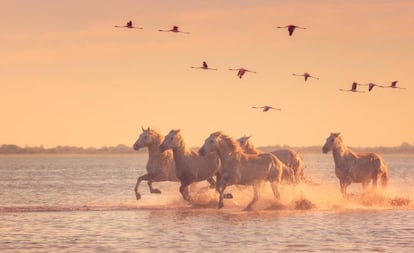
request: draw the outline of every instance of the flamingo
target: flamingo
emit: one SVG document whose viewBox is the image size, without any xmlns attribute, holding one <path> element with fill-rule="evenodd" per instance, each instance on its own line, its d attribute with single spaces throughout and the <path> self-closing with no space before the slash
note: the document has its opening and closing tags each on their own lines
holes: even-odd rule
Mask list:
<svg viewBox="0 0 414 253">
<path fill-rule="evenodd" d="M 137 27 L 133 26 L 133 24 L 131 20 L 127 22 L 126 25 L 122 26 L 119 26 L 115 25 L 114 27 L 118 28 L 122 28 L 135 29 L 144 29 L 141 27 Z"/>
<path fill-rule="evenodd" d="M 248 70 L 243 68 L 233 69 L 230 68 L 229 70 L 234 71 L 238 71 L 237 76 L 241 79 L 246 72 L 257 73 L 254 71 Z"/>
<path fill-rule="evenodd" d="M 313 78 L 319 80 L 319 78 L 317 77 L 312 76 L 308 73 L 305 72 L 304 74 L 297 74 L 293 73 L 292 75 L 297 76 L 303 76 L 305 81 L 306 82 L 308 78 Z"/>
<path fill-rule="evenodd" d="M 371 92 L 371 91 L 375 86 L 379 87 L 384 88 L 384 86 L 375 84 L 376 83 L 370 83 L 366 84 L 359 84 L 363 86 L 368 86 L 368 91 Z"/>
<path fill-rule="evenodd" d="M 173 26 L 173 28 L 169 30 L 163 30 L 161 29 L 158 31 L 163 32 L 169 32 L 180 33 L 191 34 L 188 32 L 184 32 L 179 30 L 178 26 Z"/>
<path fill-rule="evenodd" d="M 281 111 L 281 110 L 280 108 L 276 108 L 271 106 L 266 105 L 264 106 L 260 106 L 258 107 L 254 106 L 251 108 L 256 109 L 262 109 L 263 112 L 266 112 L 272 109 L 274 110 L 278 110 Z"/>
<path fill-rule="evenodd" d="M 361 85 L 355 82 L 353 82 L 352 85 L 351 89 L 347 90 L 342 89 L 338 89 L 341 91 L 352 92 L 359 92 L 363 93 L 366 91 L 359 91 L 357 90 L 357 86 L 359 85 Z"/>
<path fill-rule="evenodd" d="M 390 86 L 385 86 L 385 88 L 394 88 L 403 89 L 407 89 L 402 87 L 397 86 L 398 81 L 392 81 Z"/>
<path fill-rule="evenodd" d="M 286 26 L 279 26 L 276 28 L 287 28 L 289 33 L 289 36 L 292 36 L 293 33 L 296 28 L 304 29 L 308 29 L 307 28 L 294 25 L 288 25 Z"/>
<path fill-rule="evenodd" d="M 197 67 L 191 66 L 191 68 L 199 69 L 208 70 L 218 70 L 215 68 L 209 68 L 206 62 L 204 61 L 203 60 L 203 65 L 201 67 Z"/>
</svg>

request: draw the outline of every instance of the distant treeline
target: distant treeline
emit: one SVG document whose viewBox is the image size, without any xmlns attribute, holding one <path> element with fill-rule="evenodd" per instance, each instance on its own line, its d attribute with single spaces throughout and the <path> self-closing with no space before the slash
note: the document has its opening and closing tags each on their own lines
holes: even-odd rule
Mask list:
<svg viewBox="0 0 414 253">
<path fill-rule="evenodd" d="M 105 146 L 100 148 L 90 147 L 86 148 L 74 146 L 58 146 L 51 148 L 45 148 L 42 146 L 33 146 L 35 147 L 29 146 L 21 147 L 16 145 L 10 144 L 3 144 L 0 148 L 0 154 L 123 154 L 137 152 L 132 149 L 132 146 L 127 146 L 122 144 L 115 146 L 111 146 L 109 147 Z"/>
<path fill-rule="evenodd" d="M 380 154 L 413 154 L 414 156 L 414 142 L 413 145 L 412 145 L 406 142 L 405 142 L 400 145 L 401 146 L 389 147 L 382 146 L 374 147 L 348 147 L 352 150 L 358 152 L 376 152 Z M 300 153 L 322 153 L 322 146 L 312 146 L 298 147 L 282 146 L 278 145 L 276 146 L 270 146 L 260 147 L 259 149 L 263 151 L 268 152 L 281 148 L 291 148 L 295 150 Z"/>
<path fill-rule="evenodd" d="M 92 147 L 86 148 L 74 146 L 58 146 L 51 148 L 45 148 L 42 146 L 29 146 L 21 147 L 17 145 L 9 144 L 4 144 L 0 146 L 0 154 L 120 154 L 137 153 L 132 147 L 122 144 L 115 146 L 106 146 L 99 148 Z M 393 147 L 385 147 L 381 146 L 377 147 L 349 147 L 354 151 L 377 152 L 381 154 L 414 154 L 414 143 L 412 144 L 405 142 L 399 146 Z M 259 147 L 260 150 L 267 152 L 283 148 L 291 148 L 301 153 L 321 153 L 321 146 L 294 147 L 275 145 L 273 146 L 269 146 Z M 138 153 L 144 153 L 148 151 L 146 148 L 139 150 Z"/>
</svg>

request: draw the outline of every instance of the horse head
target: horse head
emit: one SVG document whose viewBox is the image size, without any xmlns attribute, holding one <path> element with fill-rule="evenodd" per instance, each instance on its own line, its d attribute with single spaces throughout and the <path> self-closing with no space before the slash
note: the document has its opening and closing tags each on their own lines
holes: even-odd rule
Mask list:
<svg viewBox="0 0 414 253">
<path fill-rule="evenodd" d="M 134 144 L 133 146 L 134 150 L 138 150 L 143 147 L 148 147 L 153 144 L 155 139 L 157 136 L 156 132 L 148 127 L 147 129 L 142 128 L 142 132 L 137 140 Z M 159 140 L 159 137 L 158 138 Z"/>
<path fill-rule="evenodd" d="M 244 137 L 240 137 L 237 141 L 239 142 L 240 146 L 244 147 L 244 146 L 248 145 L 249 141 L 249 140 L 251 136 L 242 136 Z"/>
<path fill-rule="evenodd" d="M 205 141 L 203 145 L 199 150 L 199 154 L 203 156 L 209 153 L 218 151 L 219 139 L 222 133 L 220 132 L 215 132 L 211 134 L 210 135 Z"/>
<path fill-rule="evenodd" d="M 342 143 L 341 133 L 331 133 L 331 135 L 327 138 L 325 143 L 322 148 L 322 152 L 324 153 L 327 153 L 335 148 Z"/>
<path fill-rule="evenodd" d="M 161 143 L 160 148 L 161 152 L 163 152 L 169 149 L 171 149 L 179 146 L 181 141 L 182 141 L 181 137 L 179 134 L 180 130 L 171 130 L 165 137 L 163 142 Z"/>
<path fill-rule="evenodd" d="M 244 151 L 247 153 L 250 151 L 254 150 L 255 149 L 251 142 L 250 141 L 250 137 L 252 136 L 245 136 L 241 137 L 237 140 L 240 146 L 243 150 Z"/>
</svg>

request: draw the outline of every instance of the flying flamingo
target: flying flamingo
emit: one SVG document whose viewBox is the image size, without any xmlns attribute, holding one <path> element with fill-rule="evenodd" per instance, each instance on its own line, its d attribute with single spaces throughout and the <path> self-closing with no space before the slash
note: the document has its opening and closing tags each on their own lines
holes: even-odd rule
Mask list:
<svg viewBox="0 0 414 253">
<path fill-rule="evenodd" d="M 197 67 L 191 66 L 191 68 L 199 69 L 208 70 L 218 70 L 215 68 L 209 68 L 206 62 L 204 61 L 203 60 L 203 65 L 201 67 Z"/>
<path fill-rule="evenodd" d="M 158 31 L 163 32 L 169 32 L 180 33 L 191 34 L 188 32 L 184 32 L 179 30 L 178 26 L 173 26 L 173 28 L 169 30 L 163 30 L 161 29 Z"/>
<path fill-rule="evenodd" d="M 370 93 L 372 89 L 377 86 L 378 87 L 384 88 L 384 86 L 375 84 L 376 83 L 370 83 L 366 84 L 359 84 L 363 86 L 368 86 L 368 90 Z"/>
<path fill-rule="evenodd" d="M 293 73 L 292 75 L 297 76 L 303 76 L 305 81 L 306 82 L 308 78 L 313 78 L 319 80 L 319 78 L 317 77 L 312 76 L 308 73 L 305 72 L 304 74 L 297 74 Z"/>
<path fill-rule="evenodd" d="M 122 28 L 137 29 L 144 29 L 141 27 L 137 27 L 133 26 L 133 25 L 132 21 L 128 21 L 126 24 L 127 25 L 121 26 L 119 26 L 115 25 L 114 27 L 118 28 Z"/>
<path fill-rule="evenodd" d="M 397 86 L 398 81 L 393 81 L 390 86 L 385 86 L 385 88 L 394 88 L 403 89 L 407 89 L 402 87 Z"/>
<path fill-rule="evenodd" d="M 286 26 L 279 26 L 276 28 L 287 28 L 289 33 L 289 36 L 293 36 L 292 35 L 296 28 L 304 29 L 308 29 L 304 27 L 300 27 L 295 25 L 288 25 Z"/>
<path fill-rule="evenodd" d="M 266 105 L 264 106 L 262 106 L 258 107 L 254 106 L 251 108 L 256 109 L 262 109 L 263 112 L 266 112 L 272 109 L 274 110 L 278 110 L 281 111 L 281 110 L 280 108 L 276 108 Z"/>
<path fill-rule="evenodd" d="M 353 82 L 352 85 L 351 89 L 347 90 L 342 89 L 338 89 L 341 91 L 352 92 L 359 92 L 364 93 L 364 91 L 359 91 L 357 90 L 357 86 L 359 85 L 361 85 L 355 82 Z"/>
<path fill-rule="evenodd" d="M 237 76 L 241 79 L 246 72 L 257 73 L 254 71 L 248 70 L 243 68 L 240 68 L 236 69 L 230 69 L 228 70 L 234 71 L 238 71 Z"/>
</svg>

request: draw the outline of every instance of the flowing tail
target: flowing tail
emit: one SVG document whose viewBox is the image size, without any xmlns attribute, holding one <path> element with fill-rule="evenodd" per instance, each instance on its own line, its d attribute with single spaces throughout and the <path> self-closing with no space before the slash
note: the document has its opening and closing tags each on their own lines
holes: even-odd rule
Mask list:
<svg viewBox="0 0 414 253">
<path fill-rule="evenodd" d="M 381 176 L 381 185 L 384 190 L 387 187 L 389 180 L 388 170 L 385 169 L 385 170 Z"/>
<path fill-rule="evenodd" d="M 276 157 L 275 155 L 271 154 L 272 161 L 274 168 L 280 176 L 280 179 L 278 179 L 287 183 L 294 183 L 295 181 L 295 174 L 293 169 L 285 164 Z"/>
</svg>

